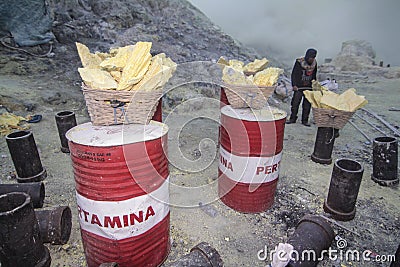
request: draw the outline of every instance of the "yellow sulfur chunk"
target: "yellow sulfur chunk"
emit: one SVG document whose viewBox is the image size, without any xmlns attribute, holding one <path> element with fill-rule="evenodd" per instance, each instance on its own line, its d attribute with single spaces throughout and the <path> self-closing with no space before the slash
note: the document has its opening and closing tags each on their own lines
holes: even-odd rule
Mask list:
<svg viewBox="0 0 400 267">
<path fill-rule="evenodd" d="M 160 85 L 161 86 L 165 85 L 172 76 L 175 71 L 176 71 L 177 66 L 178 65 L 174 62 L 163 53 L 159 54 L 162 59 L 163 63 L 163 71 L 162 69 L 163 75 L 163 79 Z"/>
<path fill-rule="evenodd" d="M 318 91 L 312 91 L 306 90 L 305 89 L 304 94 L 306 98 L 311 104 L 313 108 L 320 108 L 320 100 L 322 96 L 322 93 Z"/>
<path fill-rule="evenodd" d="M 112 57 L 116 56 L 120 48 L 118 47 L 114 48 L 110 48 L 109 53 L 111 57 Z"/>
<path fill-rule="evenodd" d="M 348 110 L 348 104 L 341 99 L 339 99 L 339 95 L 333 92 L 329 91 L 324 91 L 321 100 L 321 107 L 325 108 L 329 108 L 334 109 L 346 111 Z"/>
<path fill-rule="evenodd" d="M 21 130 L 25 130 L 29 128 L 29 126 L 27 125 L 21 125 L 21 122 L 26 121 L 27 119 L 23 117 L 15 115 L 11 113 L 6 112 L 0 115 L 0 135 L 7 135 L 16 129 Z"/>
<path fill-rule="evenodd" d="M 232 59 L 234 60 L 229 60 L 229 66 L 230 66 L 235 69 L 239 71 L 243 71 L 243 69 L 244 63 L 242 61 L 236 60 Z"/>
<path fill-rule="evenodd" d="M 106 60 L 107 58 L 111 57 L 111 54 L 100 52 L 96 51 L 95 54 L 96 55 L 100 57 L 102 61 Z"/>
<path fill-rule="evenodd" d="M 155 89 L 160 83 L 162 81 L 163 75 L 162 71 L 163 65 L 162 58 L 159 56 L 154 56 L 151 61 L 151 63 L 148 70 L 141 81 L 135 85 L 133 86 L 131 90 L 150 91 Z"/>
<path fill-rule="evenodd" d="M 269 68 L 268 68 L 255 74 L 254 79 L 254 83 L 258 86 L 272 86 L 276 84 L 279 78 L 279 74 L 280 76 L 283 72 L 283 69 L 271 67 Z"/>
<path fill-rule="evenodd" d="M 115 81 L 119 83 L 122 75 L 122 72 L 120 71 L 109 71 L 109 72 L 114 79 Z"/>
<path fill-rule="evenodd" d="M 155 56 L 159 56 L 161 57 L 163 62 L 163 66 L 164 66 L 168 67 L 172 69 L 172 73 L 173 72 L 176 70 L 177 66 L 178 65 L 174 62 L 168 57 L 166 57 L 165 53 L 161 53 Z"/>
<path fill-rule="evenodd" d="M 117 90 L 129 90 L 133 85 L 138 83 L 143 77 L 147 71 L 151 61 L 152 55 L 151 57 L 150 51 L 152 43 L 150 42 L 137 42 L 134 47 L 133 51 L 127 61 L 127 63 L 122 72 L 120 83 L 118 85 Z"/>
<path fill-rule="evenodd" d="M 221 56 L 218 60 L 217 63 L 223 65 L 229 66 L 229 63 L 225 58 Z"/>
<path fill-rule="evenodd" d="M 102 62 L 100 64 L 101 68 L 102 68 L 108 71 L 122 71 L 126 65 L 128 60 L 134 51 L 134 45 L 130 45 L 128 46 L 122 47 L 118 49 L 115 56 L 107 58 Z"/>
<path fill-rule="evenodd" d="M 100 68 L 100 66 L 99 66 L 102 60 L 101 57 L 95 54 L 90 53 L 90 51 L 88 47 L 80 43 L 76 42 L 76 46 L 78 51 L 79 56 L 81 60 L 82 66 L 85 68 Z"/>
<path fill-rule="evenodd" d="M 269 62 L 266 58 L 262 58 L 260 61 L 260 59 L 256 59 L 252 62 L 249 63 L 244 66 L 243 71 L 246 72 L 253 73 L 258 72 L 264 69 L 265 69 Z"/>
<path fill-rule="evenodd" d="M 253 85 L 252 81 L 245 76 L 243 72 L 239 71 L 238 71 L 234 68 L 230 66 L 226 66 L 225 68 L 224 66 L 222 79 L 226 84 L 237 85 Z"/>
<path fill-rule="evenodd" d="M 347 90 L 339 96 L 340 102 L 344 102 L 347 103 L 347 107 L 348 109 L 347 111 L 353 112 L 362 107 L 366 105 L 369 102 L 364 98 L 366 97 L 362 96 L 356 94 L 356 90 L 353 88 L 351 88 Z"/>
<path fill-rule="evenodd" d="M 82 79 L 86 85 L 93 89 L 109 90 L 113 90 L 117 88 L 118 84 L 117 83 L 114 79 L 109 72 L 98 69 L 80 68 L 78 68 L 78 70 Z"/>
<path fill-rule="evenodd" d="M 312 80 L 312 89 L 315 91 L 319 91 L 323 92 L 324 91 L 328 91 L 328 89 L 324 86 L 321 85 L 318 81 L 314 80 Z"/>
</svg>

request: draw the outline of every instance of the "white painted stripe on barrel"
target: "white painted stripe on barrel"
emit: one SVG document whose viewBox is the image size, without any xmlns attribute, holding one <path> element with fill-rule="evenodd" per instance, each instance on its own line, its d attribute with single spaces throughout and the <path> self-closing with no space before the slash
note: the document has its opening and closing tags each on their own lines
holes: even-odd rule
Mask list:
<svg viewBox="0 0 400 267">
<path fill-rule="evenodd" d="M 86 198 L 77 192 L 76 193 L 78 209 L 78 215 L 81 229 L 106 238 L 114 240 L 119 240 L 139 235 L 145 233 L 163 220 L 169 214 L 169 179 L 167 179 L 159 188 L 149 194 L 144 195 L 134 198 L 122 201 L 97 201 Z"/>
<path fill-rule="evenodd" d="M 239 156 L 232 154 L 220 146 L 220 150 L 219 169 L 229 178 L 234 181 L 245 183 L 264 183 L 272 181 L 278 178 L 279 174 L 280 160 L 281 162 L 282 152 L 278 154 L 271 157 L 259 157 Z"/>
</svg>

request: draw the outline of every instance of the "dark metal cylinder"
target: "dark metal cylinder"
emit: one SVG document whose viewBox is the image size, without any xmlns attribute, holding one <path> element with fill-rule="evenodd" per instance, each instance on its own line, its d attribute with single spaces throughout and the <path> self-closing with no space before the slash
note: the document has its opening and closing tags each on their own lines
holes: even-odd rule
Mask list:
<svg viewBox="0 0 400 267">
<path fill-rule="evenodd" d="M 373 172 L 371 176 L 372 180 L 381 185 L 385 186 L 389 186 L 394 185 L 399 183 L 398 172 L 398 142 L 396 138 L 392 137 L 378 137 L 373 140 Z"/>
<path fill-rule="evenodd" d="M 49 209 L 39 210 L 35 210 L 35 214 L 39 225 L 40 232 L 42 237 L 43 243 L 49 243 L 57 245 L 66 244 L 68 241 L 70 236 L 72 224 L 72 217 L 70 208 L 67 206 L 60 206 L 55 208 Z"/>
<path fill-rule="evenodd" d="M 324 203 L 324 211 L 333 215 L 331 216 L 337 220 L 346 221 L 352 220 L 355 216 L 356 210 L 355 206 L 364 170 L 363 166 L 359 162 L 348 159 L 337 159 L 335 162 L 332 172 L 329 190 L 327 198 Z"/>
<path fill-rule="evenodd" d="M 191 249 L 190 253 L 185 255 L 171 265 L 169 266 L 174 267 L 198 266 L 206 267 L 223 267 L 223 262 L 218 252 L 206 242 L 202 242 Z"/>
<path fill-rule="evenodd" d="M 62 112 L 58 112 L 55 116 L 56 123 L 61 143 L 61 151 L 65 153 L 69 153 L 68 141 L 65 135 L 68 130 L 76 126 L 77 124 L 75 116 L 75 113 L 71 111 L 60 111 Z"/>
<path fill-rule="evenodd" d="M 320 216 L 314 215 L 305 215 L 299 222 L 292 236 L 289 238 L 287 243 L 291 244 L 299 255 L 291 254 L 292 259 L 287 266 L 294 267 L 315 267 L 317 264 L 323 250 L 327 250 L 330 246 L 333 240 L 335 235 L 330 223 Z"/>
<path fill-rule="evenodd" d="M 38 225 L 32 203 L 29 195 L 21 192 L 13 192 L 6 194 L 0 195 L 0 259 L 2 267 L 12 267 L 35 266 L 35 267 L 50 266 L 51 260 L 48 249 L 43 245 Z"/>
<path fill-rule="evenodd" d="M 31 198 L 32 203 L 34 208 L 39 208 L 43 207 L 44 200 L 45 196 L 45 187 L 43 182 L 35 182 L 33 183 L 29 183 L 7 184 L 0 184 L 0 195 L 13 192 L 23 192 L 28 194 Z"/>
<path fill-rule="evenodd" d="M 17 174 L 17 181 L 20 183 L 35 182 L 39 182 L 47 177 L 47 171 L 43 168 L 37 148 L 33 135 L 32 131 L 16 131 L 6 136 L 6 140 Z"/>
<path fill-rule="evenodd" d="M 332 162 L 332 154 L 335 138 L 335 129 L 331 127 L 318 127 L 313 154 L 312 152 L 311 158 L 314 162 L 324 164 L 331 164 Z"/>
</svg>

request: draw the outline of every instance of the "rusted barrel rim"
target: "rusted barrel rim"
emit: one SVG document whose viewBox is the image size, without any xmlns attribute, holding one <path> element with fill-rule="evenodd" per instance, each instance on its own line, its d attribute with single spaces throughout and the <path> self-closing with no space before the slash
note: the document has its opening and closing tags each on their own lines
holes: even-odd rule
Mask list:
<svg viewBox="0 0 400 267">
<path fill-rule="evenodd" d="M 23 202 L 21 200 L 21 203 L 13 208 L 13 209 L 6 211 L 2 211 L 0 212 L 0 216 L 8 216 L 12 215 L 17 211 L 23 208 L 31 203 L 31 199 L 29 195 L 25 193 L 21 192 L 12 192 L 6 194 L 0 195 L 0 201 L 4 198 L 8 198 L 13 196 L 18 197 L 23 197 L 25 198 Z"/>
<path fill-rule="evenodd" d="M 378 137 L 374 138 L 373 142 L 374 141 L 376 143 L 382 144 L 391 143 L 397 142 L 397 139 L 395 137 L 387 136 L 381 136 L 383 137 Z"/>
<path fill-rule="evenodd" d="M 18 131 L 11 133 L 6 136 L 6 139 L 11 140 L 15 140 L 25 138 L 33 134 L 32 131 L 23 130 L 19 130 L 21 131 Z"/>
<path fill-rule="evenodd" d="M 364 169 L 363 167 L 358 161 L 346 158 L 340 158 L 335 161 L 335 166 L 342 171 L 344 171 L 350 173 L 359 173 L 364 171 Z M 354 168 L 352 169 L 343 166 L 343 164 L 349 164 L 347 163 L 353 164 Z"/>
</svg>

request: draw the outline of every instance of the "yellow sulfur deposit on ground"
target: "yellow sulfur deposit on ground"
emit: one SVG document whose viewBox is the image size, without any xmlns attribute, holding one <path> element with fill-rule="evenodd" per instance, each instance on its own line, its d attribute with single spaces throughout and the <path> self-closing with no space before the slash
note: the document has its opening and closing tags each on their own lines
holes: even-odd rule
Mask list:
<svg viewBox="0 0 400 267">
<path fill-rule="evenodd" d="M 152 44 L 151 42 L 138 42 L 134 45 L 130 45 L 122 47 L 110 49 L 109 53 L 96 52 L 93 55 L 86 46 L 80 43 L 76 43 L 77 48 L 83 67 L 78 70 L 85 85 L 93 89 L 108 90 L 141 90 L 148 91 L 160 89 L 171 77 L 176 68 L 176 64 L 170 58 L 166 57 L 164 53 L 159 54 L 153 57 L 150 52 Z"/>
<path fill-rule="evenodd" d="M 24 125 L 20 122 L 23 122 L 27 120 L 26 118 L 19 116 L 7 112 L 0 115 L 0 135 L 4 136 L 9 134 L 14 130 L 24 130 L 29 129 L 29 125 Z"/>
</svg>

